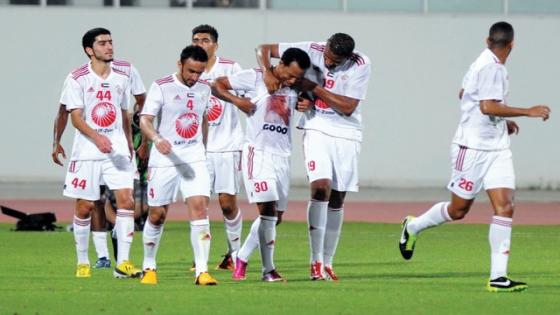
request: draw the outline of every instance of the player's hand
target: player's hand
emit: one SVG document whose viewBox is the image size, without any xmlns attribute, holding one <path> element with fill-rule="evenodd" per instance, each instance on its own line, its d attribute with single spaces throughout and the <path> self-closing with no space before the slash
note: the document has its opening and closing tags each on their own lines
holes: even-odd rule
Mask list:
<svg viewBox="0 0 560 315">
<path fill-rule="evenodd" d="M 154 145 L 155 145 L 157 150 L 162 154 L 166 155 L 170 153 L 171 153 L 171 149 L 172 147 L 170 143 L 165 139 L 161 137 L 157 137 L 154 141 Z"/>
<path fill-rule="evenodd" d="M 298 96 L 298 101 L 296 105 L 296 110 L 302 112 L 308 111 L 309 110 L 313 108 L 313 103 L 308 99 L 300 96 L 299 98 Z"/>
<path fill-rule="evenodd" d="M 307 91 L 312 91 L 317 85 L 318 84 L 306 78 L 302 78 L 295 83 L 293 87 L 299 90 L 304 92 Z"/>
<path fill-rule="evenodd" d="M 145 142 L 141 142 L 140 146 L 137 148 L 136 153 L 136 154 L 138 157 L 141 165 L 144 166 L 147 164 L 148 159 L 149 155 L 149 151 L 148 144 Z"/>
<path fill-rule="evenodd" d="M 508 133 L 509 135 L 514 134 L 518 134 L 520 129 L 516 122 L 511 120 L 506 120 L 507 127 Z"/>
<path fill-rule="evenodd" d="M 544 105 L 537 105 L 530 108 L 529 107 L 529 112 L 528 116 L 531 117 L 541 117 L 545 122 L 549 117 L 550 113 L 550 109 L 548 106 Z"/>
<path fill-rule="evenodd" d="M 277 226 L 282 223 L 282 219 L 284 212 L 285 211 L 277 211 L 277 219 L 276 226 Z"/>
<path fill-rule="evenodd" d="M 59 143 L 55 143 L 53 146 L 53 151 L 51 155 L 52 157 L 53 162 L 61 166 L 63 166 L 62 160 L 61 162 L 59 156 L 59 155 L 63 155 L 62 156 L 65 160 L 66 158 L 65 152 L 63 148 Z"/>
<path fill-rule="evenodd" d="M 280 87 L 280 81 L 272 74 L 272 70 L 268 70 L 270 71 L 265 71 L 263 74 L 263 79 L 270 95 L 277 91 Z"/>
<path fill-rule="evenodd" d="M 93 139 L 96 146 L 102 153 L 110 153 L 112 150 L 112 144 L 108 137 L 104 135 L 99 134 Z"/>
<path fill-rule="evenodd" d="M 237 101 L 235 105 L 242 111 L 248 115 L 249 116 L 251 116 L 256 110 L 256 105 L 251 102 L 249 98 L 242 97 L 239 101 Z"/>
</svg>

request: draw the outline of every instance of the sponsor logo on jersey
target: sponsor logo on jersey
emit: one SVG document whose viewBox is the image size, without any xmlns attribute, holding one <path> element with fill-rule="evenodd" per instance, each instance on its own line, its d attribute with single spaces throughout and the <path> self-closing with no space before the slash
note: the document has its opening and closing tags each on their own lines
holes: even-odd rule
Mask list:
<svg viewBox="0 0 560 315">
<path fill-rule="evenodd" d="M 198 120 L 198 115 L 195 113 L 186 113 L 178 117 L 175 124 L 176 133 L 183 138 L 188 139 L 194 137 L 197 133 L 199 125 Z"/>
<path fill-rule="evenodd" d="M 101 102 L 96 105 L 92 110 L 91 115 L 93 122 L 97 125 L 101 127 L 107 127 L 111 125 L 115 122 L 117 115 L 115 108 L 112 103 L 106 102 Z"/>
<path fill-rule="evenodd" d="M 218 99 L 211 95 L 210 100 L 211 106 L 208 110 L 208 118 L 209 122 L 210 122 L 214 121 L 220 117 L 223 111 L 223 107 L 221 103 Z"/>
<path fill-rule="evenodd" d="M 262 129 L 281 134 L 287 134 L 288 130 L 289 130 L 287 126 L 283 126 L 270 124 L 264 124 Z"/>
</svg>

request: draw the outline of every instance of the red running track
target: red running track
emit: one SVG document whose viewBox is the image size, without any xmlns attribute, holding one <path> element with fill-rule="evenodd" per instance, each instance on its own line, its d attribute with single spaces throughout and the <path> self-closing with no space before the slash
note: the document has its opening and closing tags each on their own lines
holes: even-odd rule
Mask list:
<svg viewBox="0 0 560 315">
<path fill-rule="evenodd" d="M 389 223 L 400 223 L 407 214 L 419 215 L 432 206 L 433 202 L 388 202 L 352 201 L 345 204 L 345 221 Z M 534 225 L 560 225 L 560 202 L 516 202 L 515 224 Z M 45 212 L 55 212 L 58 222 L 72 222 L 74 200 L 0 200 L 0 204 L 12 208 L 28 213 Z M 474 203 L 473 209 L 461 223 L 479 223 L 486 224 L 490 222 L 492 214 L 491 206 L 485 202 Z M 306 209 L 307 201 L 290 201 L 288 210 L 284 216 L 284 220 L 306 222 Z M 182 221 L 188 220 L 186 205 L 179 203 L 173 203 L 170 208 L 167 220 Z M 257 214 L 256 207 L 240 200 L 239 205 L 243 212 L 244 220 L 253 220 Z M 209 208 L 209 215 L 211 220 L 223 220 L 216 200 L 211 200 Z M 16 223 L 16 219 L 0 214 L 0 222 Z"/>
</svg>

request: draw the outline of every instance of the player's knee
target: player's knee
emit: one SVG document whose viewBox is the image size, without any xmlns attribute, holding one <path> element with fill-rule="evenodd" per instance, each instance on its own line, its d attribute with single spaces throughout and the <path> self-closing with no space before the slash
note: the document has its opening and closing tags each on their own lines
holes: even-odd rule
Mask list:
<svg viewBox="0 0 560 315">
<path fill-rule="evenodd" d="M 316 185 L 312 188 L 311 197 L 312 199 L 320 201 L 328 201 L 330 197 L 330 185 L 326 184 L 322 185 Z"/>
<path fill-rule="evenodd" d="M 164 223 L 166 218 L 166 213 L 163 209 L 157 208 L 151 208 L 149 214 L 149 221 L 154 225 L 160 225 Z"/>
<path fill-rule="evenodd" d="M 501 205 L 496 206 L 495 211 L 496 215 L 503 217 L 507 217 L 509 218 L 513 217 L 514 209 L 514 203 L 511 201 L 509 201 Z"/>
<path fill-rule="evenodd" d="M 470 207 L 465 206 L 463 207 L 449 207 L 448 209 L 448 213 L 451 219 L 455 221 L 456 220 L 460 220 L 464 218 L 466 216 L 470 209 Z"/>
<path fill-rule="evenodd" d="M 89 218 L 92 211 L 93 211 L 94 207 L 94 202 L 91 201 L 81 200 L 77 202 L 75 211 L 76 216 L 81 219 Z"/>
<path fill-rule="evenodd" d="M 135 205 L 132 196 L 128 196 L 120 198 L 117 201 L 117 207 L 120 209 L 124 209 L 133 210 Z"/>
</svg>

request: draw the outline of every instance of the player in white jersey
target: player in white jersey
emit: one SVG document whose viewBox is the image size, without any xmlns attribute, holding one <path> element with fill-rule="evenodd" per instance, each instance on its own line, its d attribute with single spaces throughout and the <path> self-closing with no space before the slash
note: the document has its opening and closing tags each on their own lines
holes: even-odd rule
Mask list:
<svg viewBox="0 0 560 315">
<path fill-rule="evenodd" d="M 94 201 L 94 210 L 91 214 L 91 227 L 94 246 L 98 257 L 95 268 L 110 268 L 111 264 L 107 244 L 107 226 L 105 210 L 105 184 L 101 188 L 101 199 Z M 67 100 L 61 98 L 59 102 L 59 109 L 55 119 L 53 130 L 53 150 L 51 155 L 54 163 L 63 166 L 60 156 L 66 158 L 64 149 L 60 143 L 63 134 L 67 124 L 68 114 L 66 107 Z M 124 72 L 128 75 L 130 92 L 134 96 L 137 107 L 142 108 L 145 98 L 145 88 L 138 71 L 133 65 L 126 61 L 113 59 L 110 66 Z M 147 161 L 147 145 L 144 141 L 136 151 L 141 161 Z M 114 212 L 108 212 L 107 215 L 110 222 L 114 225 L 115 216 Z M 135 202 L 135 218 L 140 215 L 138 202 Z M 73 78 L 68 77 L 64 83 L 65 87 L 68 80 Z M 135 198 L 137 196 L 135 188 Z M 86 66 L 87 65 L 83 65 L 79 68 Z M 116 240 L 116 236 L 112 239 Z"/>
<path fill-rule="evenodd" d="M 111 35 L 107 29 L 98 28 L 87 31 L 82 39 L 82 44 L 85 52 L 91 61 L 70 73 L 62 94 L 61 99 L 70 113 L 72 123 L 76 129 L 71 158 L 64 186 L 64 196 L 76 198 L 76 208 L 73 227 L 78 259 L 76 277 L 91 277 L 88 255 L 89 234 L 91 221 L 90 214 L 94 207 L 94 202 L 100 198 L 100 185 L 103 181 L 115 193 L 118 207 L 115 225 L 118 241 L 118 252 L 117 265 L 113 273 L 115 277 L 137 277 L 142 273 L 129 260 L 129 253 L 134 231 L 132 190 L 133 170 L 131 159 L 133 153 L 129 119 L 127 114 L 128 102 L 129 78 L 128 74 L 111 66 L 113 51 Z"/>
<path fill-rule="evenodd" d="M 207 107 L 211 93 L 209 85 L 199 80 L 208 60 L 206 52 L 198 46 L 188 46 L 181 51 L 177 72 L 154 82 L 149 91 L 141 117 L 140 123 L 143 133 L 154 142 L 150 153 L 148 183 L 148 203 L 150 207 L 148 219 L 144 226 L 143 240 L 144 244 L 144 260 L 143 265 L 144 275 L 141 284 L 157 284 L 156 265 L 156 256 L 160 241 L 169 204 L 173 202 L 179 190 L 186 203 L 189 212 L 191 232 L 190 234 L 196 267 L 195 285 L 216 285 L 216 281 L 208 272 L 207 265 L 211 241 L 210 227 L 207 211 L 210 192 L 210 183 L 205 150 L 208 126 Z M 154 128 L 153 121 L 158 116 L 158 128 Z"/>
<path fill-rule="evenodd" d="M 491 252 L 491 269 L 487 289 L 492 292 L 507 292 L 522 291 L 527 289 L 526 283 L 511 280 L 507 274 L 507 269 L 510 247 L 514 201 L 515 177 L 511 155 L 509 135 L 519 131 L 518 125 L 513 121 L 505 118 L 524 116 L 548 119 L 550 110 L 547 106 L 539 105 L 528 108 L 511 107 L 507 102 L 508 86 L 508 77 L 505 63 L 513 47 L 514 35 L 513 27 L 508 22 L 498 22 L 491 26 L 487 40 L 488 48 L 483 51 L 470 67 L 464 78 L 460 95 L 460 101 L 462 116 L 451 146 L 451 155 L 452 173 L 448 188 L 451 192 L 451 201 L 438 203 L 416 219 L 410 215 L 404 219 L 399 248 L 404 259 L 411 260 L 418 235 L 423 230 L 451 221 L 462 219 L 469 211 L 477 194 L 481 189 L 485 189 L 495 211 L 489 230 L 489 240 Z"/>
<path fill-rule="evenodd" d="M 208 108 L 208 142 L 206 147 L 208 166 L 210 173 L 211 191 L 218 195 L 219 203 L 223 214 L 228 250 L 223 260 L 215 269 L 233 270 L 232 252 L 236 251 L 240 248 L 242 227 L 242 214 L 237 204 L 236 196 L 239 192 L 239 181 L 241 162 L 241 148 L 243 137 L 242 127 L 239 120 L 237 107 L 232 104 L 211 96 Z M 207 53 L 209 59 L 204 72 L 199 79 L 210 83 L 220 76 L 227 76 L 238 72 L 242 69 L 239 64 L 231 60 L 216 56 L 216 51 L 218 47 L 218 33 L 215 28 L 206 24 L 195 27 L 192 31 L 192 44 L 202 47 Z"/>
<path fill-rule="evenodd" d="M 290 49 L 283 54 L 280 63 L 269 71 L 281 82 L 280 89 L 273 94 L 269 94 L 265 85 L 262 72 L 257 69 L 245 70 L 232 75 L 216 79 L 213 85 L 213 94 L 223 100 L 232 103 L 241 108 L 252 108 L 247 118 L 245 141 L 242 154 L 243 178 L 248 197 L 250 203 L 256 203 L 260 215 L 253 224 L 251 230 L 255 235 L 247 238 L 238 253 L 235 262 L 235 269 L 232 276 L 234 280 L 245 280 L 247 261 L 251 253 L 256 247 L 260 247 L 263 268 L 262 280 L 267 282 L 282 281 L 283 279 L 276 270 L 273 259 L 276 235 L 277 213 L 286 210 L 290 178 L 289 173 L 290 168 L 291 140 L 290 124 L 298 99 L 296 91 L 290 88 L 301 78 L 310 65 L 309 58 L 305 52 L 299 49 Z M 297 109 L 304 112 L 311 103 L 307 102 Z M 245 97 L 237 96 L 234 92 L 245 91 Z"/>
<path fill-rule="evenodd" d="M 304 129 L 304 153 L 307 173 L 312 195 L 307 207 L 310 248 L 310 279 L 315 280 L 339 280 L 333 269 L 333 259 L 340 235 L 343 219 L 343 207 L 346 191 L 358 191 L 358 158 L 362 136 L 361 101 L 365 100 L 371 69 L 368 57 L 354 49 L 354 40 L 347 34 L 335 33 L 325 43 L 310 42 L 267 44 L 258 47 L 257 58 L 265 74 L 264 78 L 270 92 L 278 89 L 278 81 L 269 74 L 270 57 L 278 58 L 287 48 L 296 47 L 308 53 L 313 67 L 306 72 L 306 79 L 302 83 L 302 89 L 310 92 L 314 102 L 314 109 L 303 116 L 297 128 Z"/>
</svg>

